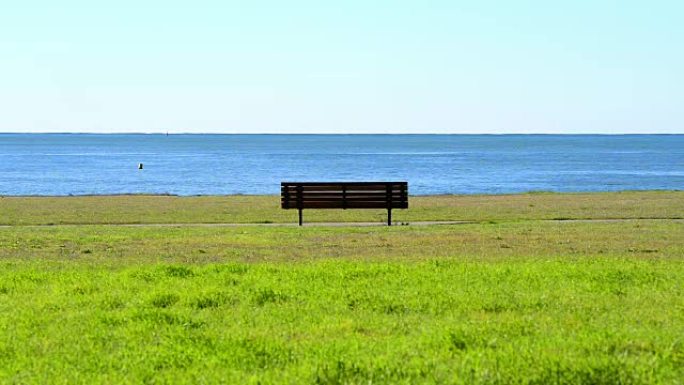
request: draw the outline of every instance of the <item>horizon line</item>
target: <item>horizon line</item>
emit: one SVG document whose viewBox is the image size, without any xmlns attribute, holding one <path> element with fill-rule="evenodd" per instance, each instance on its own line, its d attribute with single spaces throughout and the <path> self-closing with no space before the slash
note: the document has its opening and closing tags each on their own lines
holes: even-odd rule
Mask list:
<svg viewBox="0 0 684 385">
<path fill-rule="evenodd" d="M 32 131 L 28 132 L 4 131 L 0 131 L 0 135 L 160 135 L 164 136 L 179 135 L 288 135 L 356 135 L 360 136 L 365 135 L 458 135 L 504 136 L 506 135 L 533 136 L 546 135 L 569 136 L 577 135 L 598 136 L 617 136 L 640 135 L 684 135 L 684 131 L 679 133 L 661 132 L 636 132 L 632 133 L 626 132 L 616 133 L 594 132 L 568 133 L 533 132 L 525 133 L 481 133 L 471 132 L 449 133 L 430 132 L 424 133 L 413 132 L 399 133 L 377 132 L 350 133 L 336 132 L 289 132 L 285 133 L 271 132 L 256 133 L 252 132 L 164 132 L 126 131 L 102 132 L 80 131 Z"/>
</svg>

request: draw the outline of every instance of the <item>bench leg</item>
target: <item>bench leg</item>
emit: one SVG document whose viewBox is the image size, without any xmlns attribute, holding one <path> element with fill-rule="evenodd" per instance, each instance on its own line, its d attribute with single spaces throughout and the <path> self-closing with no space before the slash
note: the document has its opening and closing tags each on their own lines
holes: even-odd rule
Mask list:
<svg viewBox="0 0 684 385">
<path fill-rule="evenodd" d="M 299 226 L 302 226 L 303 222 L 303 220 L 302 209 L 298 209 L 299 222 Z"/>
<path fill-rule="evenodd" d="M 388 226 L 391 226 L 391 213 L 392 213 L 391 209 L 388 209 L 388 220 L 387 222 Z"/>
</svg>

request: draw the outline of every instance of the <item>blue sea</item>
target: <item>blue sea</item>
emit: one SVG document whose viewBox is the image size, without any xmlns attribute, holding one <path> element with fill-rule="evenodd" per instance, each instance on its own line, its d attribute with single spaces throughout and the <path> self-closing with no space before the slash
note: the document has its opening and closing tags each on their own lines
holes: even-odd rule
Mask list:
<svg viewBox="0 0 684 385">
<path fill-rule="evenodd" d="M 238 194 L 279 194 L 280 181 L 408 181 L 410 194 L 450 194 L 511 193 L 531 191 L 604 191 L 658 189 L 684 190 L 684 135 L 242 135 L 48 134 L 0 134 L 0 195 L 57 195 L 155 193 L 186 195 Z"/>
</svg>

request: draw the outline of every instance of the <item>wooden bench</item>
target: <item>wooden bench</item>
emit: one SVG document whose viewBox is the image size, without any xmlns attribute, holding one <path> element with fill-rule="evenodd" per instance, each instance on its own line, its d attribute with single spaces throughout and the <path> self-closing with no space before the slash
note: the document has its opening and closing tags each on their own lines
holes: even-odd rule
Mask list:
<svg viewBox="0 0 684 385">
<path fill-rule="evenodd" d="M 286 209 L 297 209 L 299 213 L 299 225 L 302 226 L 302 209 L 386 209 L 388 213 L 387 224 L 391 227 L 391 215 L 392 209 L 408 209 L 408 186 L 407 182 L 281 182 L 281 208 Z"/>
</svg>

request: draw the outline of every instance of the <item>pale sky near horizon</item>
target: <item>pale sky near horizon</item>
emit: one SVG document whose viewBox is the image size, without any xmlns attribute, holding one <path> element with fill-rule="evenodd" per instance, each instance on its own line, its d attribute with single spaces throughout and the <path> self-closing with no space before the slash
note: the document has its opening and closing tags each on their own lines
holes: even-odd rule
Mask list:
<svg viewBox="0 0 684 385">
<path fill-rule="evenodd" d="M 266 0 L 244 1 L 179 1 L 5 0 L 0 8 L 0 132 L 134 132 L 331 133 L 684 133 L 684 1 L 485 1 L 286 1 Z"/>
</svg>

